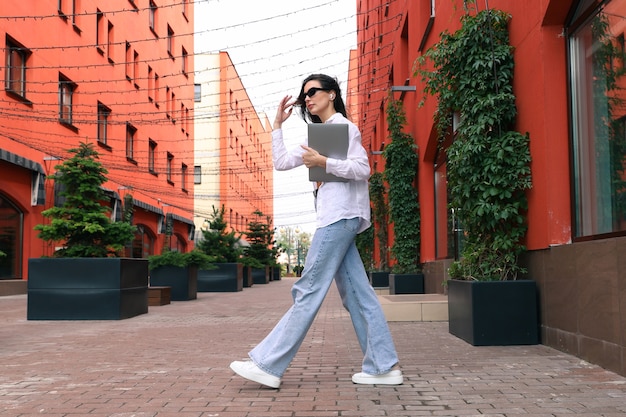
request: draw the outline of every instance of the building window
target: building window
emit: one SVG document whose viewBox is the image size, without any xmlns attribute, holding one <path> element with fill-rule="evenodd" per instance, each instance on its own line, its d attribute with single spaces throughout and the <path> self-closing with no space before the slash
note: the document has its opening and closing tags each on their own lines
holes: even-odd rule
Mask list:
<svg viewBox="0 0 626 417">
<path fill-rule="evenodd" d="M 133 56 L 133 76 L 134 84 L 135 88 L 139 88 L 138 82 L 139 74 L 139 55 L 137 51 L 134 51 Z"/>
<path fill-rule="evenodd" d="M 127 80 L 130 81 L 132 80 L 131 76 L 132 60 L 132 52 L 131 45 L 128 41 L 125 44 L 125 75 Z"/>
<path fill-rule="evenodd" d="M 108 128 L 111 111 L 108 107 L 98 101 L 97 112 L 97 127 L 98 125 L 97 134 L 97 139 L 100 144 L 107 145 L 108 133 Z"/>
<path fill-rule="evenodd" d="M 172 122 L 175 123 L 176 121 L 176 96 L 172 89 L 171 94 L 171 98 L 170 109 L 172 118 Z"/>
<path fill-rule="evenodd" d="M 183 131 L 184 133 L 185 127 L 185 108 L 183 103 L 181 102 L 180 108 L 179 119 L 179 123 L 181 127 L 181 131 Z"/>
<path fill-rule="evenodd" d="M 73 119 L 73 109 L 72 105 L 73 101 L 73 95 L 76 88 L 75 84 L 67 78 L 59 74 L 59 121 L 65 124 L 72 125 Z"/>
<path fill-rule="evenodd" d="M 69 10 L 72 25 L 76 28 L 77 26 L 77 10 L 79 10 L 79 5 L 77 4 L 80 0 L 57 0 L 58 8 L 58 13 L 61 18 L 67 20 L 68 14 Z M 65 3 L 70 3 L 69 8 L 66 7 Z"/>
<path fill-rule="evenodd" d="M 108 60 L 110 63 L 114 63 L 114 54 L 113 50 L 114 46 L 114 26 L 109 20 L 107 27 L 107 56 Z"/>
<path fill-rule="evenodd" d="M 188 72 L 188 54 L 185 48 L 182 48 L 181 59 L 181 70 L 184 75 L 187 76 Z"/>
<path fill-rule="evenodd" d="M 572 134 L 574 199 L 575 203 L 574 223 L 575 237 L 583 237 L 614 233 L 624 234 L 626 230 L 626 117 L 624 113 L 626 94 L 623 89 L 626 74 L 623 69 L 624 55 L 620 40 L 623 30 L 623 3 L 619 1 L 605 2 L 590 14 L 588 8 L 581 7 L 573 14 L 572 23 L 586 15 L 590 16 L 579 25 L 568 30 L 571 35 L 568 40 L 570 54 Z"/>
<path fill-rule="evenodd" d="M 168 151 L 167 155 L 166 168 L 166 178 L 169 183 L 172 183 L 172 167 L 174 156 L 170 153 Z"/>
<path fill-rule="evenodd" d="M 156 174 L 155 163 L 155 158 L 156 154 L 157 144 L 154 140 L 149 140 L 149 144 L 148 165 L 149 173 Z"/>
<path fill-rule="evenodd" d="M 170 91 L 169 87 L 166 87 L 166 117 L 169 119 L 171 117 L 170 112 Z"/>
<path fill-rule="evenodd" d="M 77 30 L 78 26 L 78 10 L 80 9 L 79 2 L 82 0 L 72 0 L 72 6 L 71 4 L 72 10 L 72 22 L 73 25 Z"/>
<path fill-rule="evenodd" d="M 202 183 L 202 179 L 201 166 L 196 166 L 198 165 L 194 166 L 194 184 L 200 184 Z"/>
<path fill-rule="evenodd" d="M 154 77 L 153 70 L 151 66 L 148 66 L 148 100 L 153 103 L 154 97 Z"/>
<path fill-rule="evenodd" d="M 168 25 L 167 28 L 167 52 L 169 56 L 173 58 L 174 44 L 174 32 L 172 28 Z"/>
<path fill-rule="evenodd" d="M 154 102 L 156 107 L 158 108 L 159 106 L 159 77 L 157 73 L 155 73 L 154 76 Z"/>
<path fill-rule="evenodd" d="M 156 35 L 156 23 L 157 15 L 156 17 L 157 11 L 157 7 L 154 1 L 151 0 L 149 4 L 149 27 L 152 32 Z"/>
<path fill-rule="evenodd" d="M 187 189 L 187 182 L 188 170 L 188 166 L 185 164 L 181 164 L 181 189 L 184 191 L 188 190 Z"/>
<path fill-rule="evenodd" d="M 103 12 L 97 9 L 96 14 L 96 46 L 99 52 L 102 54 L 104 53 L 103 47 L 104 48 L 103 42 L 105 41 L 104 33 L 104 25 L 105 21 Z"/>
<path fill-rule="evenodd" d="M 182 5 L 183 9 L 182 14 L 183 12 L 183 16 L 187 17 L 188 16 L 189 0 L 182 0 Z"/>
<path fill-rule="evenodd" d="M 126 158 L 130 161 L 134 161 L 134 149 L 137 129 L 131 124 L 127 122 L 126 127 Z"/>
<path fill-rule="evenodd" d="M 201 84 L 194 84 L 194 102 L 201 102 L 202 97 L 202 93 Z"/>
<path fill-rule="evenodd" d="M 26 99 L 26 76 L 27 60 L 31 53 L 29 50 L 8 37 L 7 36 L 6 45 L 6 67 L 5 88 L 7 91 L 16 95 L 23 99 Z"/>
</svg>

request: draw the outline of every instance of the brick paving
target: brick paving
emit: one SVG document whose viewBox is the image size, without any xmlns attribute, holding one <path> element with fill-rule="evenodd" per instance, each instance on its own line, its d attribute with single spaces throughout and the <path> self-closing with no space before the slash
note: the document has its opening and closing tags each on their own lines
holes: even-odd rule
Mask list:
<svg viewBox="0 0 626 417">
<path fill-rule="evenodd" d="M 246 352 L 267 333 L 289 306 L 291 278 L 256 286 L 237 293 L 200 293 L 197 300 L 180 302 L 150 308 L 148 314 L 121 321 L 26 321 L 26 295 L 0 297 L 0 416 L 197 417 L 470 416 L 626 416 L 626 378 L 544 346 L 496 347 L 473 347 L 448 333 L 446 322 L 390 322 L 405 378 L 405 385 L 393 387 L 353 385 L 350 378 L 360 367 L 361 354 L 348 316 L 341 306 L 336 290 L 332 289 L 292 366 L 285 375 L 280 390 L 269 389 L 235 376 L 227 367 L 232 360 L 246 358 Z"/>
</svg>

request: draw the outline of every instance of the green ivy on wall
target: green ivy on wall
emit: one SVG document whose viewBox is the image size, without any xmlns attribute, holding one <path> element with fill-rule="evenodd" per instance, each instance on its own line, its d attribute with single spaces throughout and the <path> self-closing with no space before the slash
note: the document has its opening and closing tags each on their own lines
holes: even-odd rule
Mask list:
<svg viewBox="0 0 626 417">
<path fill-rule="evenodd" d="M 414 184 L 417 176 L 418 162 L 417 148 L 413 136 L 403 131 L 406 121 L 406 116 L 401 101 L 395 100 L 390 94 L 386 111 L 390 143 L 385 147 L 383 154 L 385 161 L 384 178 L 389 185 L 388 190 L 389 218 L 393 225 L 394 237 L 393 244 L 391 248 L 391 255 L 395 262 L 393 266 L 393 272 L 398 274 L 419 272 L 420 267 L 420 215 L 418 197 L 418 192 Z"/>
<path fill-rule="evenodd" d="M 388 271 L 388 222 L 387 207 L 385 199 L 385 192 L 384 175 L 380 172 L 376 172 L 370 176 L 369 182 L 370 196 L 373 208 L 372 211 L 373 226 L 375 229 L 375 236 L 378 240 L 379 246 L 379 263 L 377 269 L 379 271 Z"/>
<path fill-rule="evenodd" d="M 466 14 L 461 18 L 462 27 L 455 33 L 442 32 L 440 41 L 434 45 L 419 59 L 416 75 L 420 75 L 425 84 L 425 92 L 439 99 L 435 119 L 441 139 L 451 134 L 452 114 L 458 114 L 458 124 L 451 144 L 447 150 L 447 175 L 450 199 L 449 204 L 456 209 L 465 233 L 465 242 L 460 261 L 451 266 L 450 273 L 453 278 L 484 280 L 500 280 L 515 279 L 523 270 L 518 264 L 518 256 L 526 250 L 522 242 L 526 232 L 527 190 L 531 188 L 529 137 L 513 130 L 517 113 L 512 85 L 514 64 L 513 49 L 509 44 L 508 25 L 510 16 L 499 10 L 485 10 L 474 15 Z"/>
</svg>

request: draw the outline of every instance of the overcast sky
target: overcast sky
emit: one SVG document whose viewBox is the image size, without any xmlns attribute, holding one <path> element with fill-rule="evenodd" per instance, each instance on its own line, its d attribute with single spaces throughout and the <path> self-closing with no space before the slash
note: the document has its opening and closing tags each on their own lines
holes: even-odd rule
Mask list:
<svg viewBox="0 0 626 417">
<path fill-rule="evenodd" d="M 356 48 L 356 0 L 259 1 L 241 0 L 195 0 L 195 53 L 211 53 L 227 51 L 257 112 L 266 113 L 271 123 L 274 118 L 278 102 L 286 94 L 297 95 L 303 79 L 310 74 L 321 72 L 338 78 L 345 98 L 349 56 L 350 49 Z M 315 220 L 311 186 L 306 168 L 302 167 L 286 172 L 274 172 L 274 222 L 276 227 L 286 226 L 297 227 L 312 233 Z M 295 146 L 302 141 L 307 129 L 299 115 L 295 113 L 284 126 L 287 147 Z"/>
</svg>

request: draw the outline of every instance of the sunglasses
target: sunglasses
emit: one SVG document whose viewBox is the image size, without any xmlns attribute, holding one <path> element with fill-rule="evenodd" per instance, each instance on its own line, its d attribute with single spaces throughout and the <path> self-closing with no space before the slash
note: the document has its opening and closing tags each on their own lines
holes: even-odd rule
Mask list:
<svg viewBox="0 0 626 417">
<path fill-rule="evenodd" d="M 330 91 L 327 89 L 315 87 L 313 87 L 308 90 L 308 91 L 303 94 L 311 99 L 318 91 Z"/>
</svg>

